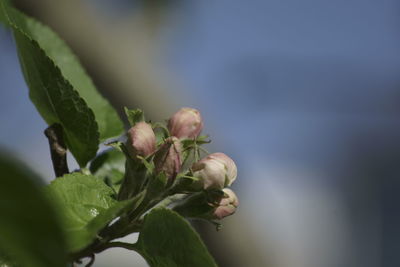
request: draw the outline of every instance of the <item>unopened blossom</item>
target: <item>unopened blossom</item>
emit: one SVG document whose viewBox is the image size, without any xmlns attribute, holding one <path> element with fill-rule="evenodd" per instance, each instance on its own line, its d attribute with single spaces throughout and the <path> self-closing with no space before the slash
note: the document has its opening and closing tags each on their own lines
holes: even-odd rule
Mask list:
<svg viewBox="0 0 400 267">
<path fill-rule="evenodd" d="M 163 172 L 165 173 L 170 184 L 174 181 L 181 168 L 182 162 L 181 156 L 182 150 L 181 144 L 178 138 L 174 137 L 168 137 L 156 153 L 154 159 L 155 169 L 157 173 Z"/>
<path fill-rule="evenodd" d="M 209 155 L 197 162 L 193 164 L 192 169 L 194 177 L 199 178 L 199 182 L 202 184 L 204 189 L 222 189 L 227 186 L 230 186 L 235 180 L 237 176 L 237 169 L 236 165 L 232 159 L 223 153 L 214 153 Z"/>
<path fill-rule="evenodd" d="M 218 206 L 214 211 L 212 216 L 216 219 L 221 219 L 228 216 L 233 214 L 236 210 L 239 204 L 239 203 L 238 199 L 236 195 L 232 190 L 228 188 L 224 188 L 223 190 L 224 194 L 224 197 L 219 201 Z"/>
<path fill-rule="evenodd" d="M 199 135 L 203 128 L 203 121 L 199 111 L 192 108 L 188 108 L 184 107 L 186 108 L 182 108 L 171 117 L 168 122 L 168 128 L 171 135 L 179 138 L 195 138 Z"/>
<path fill-rule="evenodd" d="M 134 126 L 130 128 L 127 134 L 128 139 L 127 142 L 127 148 L 132 158 L 136 158 L 138 156 L 146 157 L 154 153 L 156 149 L 156 138 L 153 130 L 150 124 L 143 122 L 137 122 Z"/>
</svg>

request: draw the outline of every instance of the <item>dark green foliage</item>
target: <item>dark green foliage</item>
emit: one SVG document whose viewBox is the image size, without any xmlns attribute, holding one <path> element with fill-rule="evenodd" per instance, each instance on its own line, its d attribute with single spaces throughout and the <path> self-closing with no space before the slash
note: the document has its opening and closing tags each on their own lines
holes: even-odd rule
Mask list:
<svg viewBox="0 0 400 267">
<path fill-rule="evenodd" d="M 83 248 L 90 244 L 95 238 L 98 232 L 122 212 L 125 207 L 131 203 L 129 201 L 119 202 L 115 200 L 113 190 L 102 181 L 93 176 L 76 173 L 71 173 L 55 180 L 46 188 L 46 192 L 52 202 L 56 203 L 58 208 L 59 214 L 63 222 L 63 227 L 68 238 L 69 251 L 73 252 Z"/>
<path fill-rule="evenodd" d="M 141 232 L 137 246 L 138 250 L 152 267 L 180 267 L 184 266 L 197 267 L 203 267 L 216 266 L 216 264 L 198 235 L 186 220 L 173 211 L 166 209 L 155 209 L 147 215 Z"/>
<path fill-rule="evenodd" d="M 77 59 L 71 51 L 59 37 L 47 27 L 11 7 L 6 1 L 1 1 L 0 6 L 0 21 L 2 21 L 12 29 L 15 37 L 22 69 L 30 91 L 30 97 L 41 115 L 48 124 L 58 123 L 62 125 L 67 145 L 82 168 L 96 155 L 99 142 L 108 138 L 121 134 L 123 130 L 122 123 L 114 109 L 110 105 L 98 92 Z"/>
<path fill-rule="evenodd" d="M 4 12 L 7 12 L 7 23 L 11 26 L 14 31 L 17 30 L 25 34 L 27 38 L 35 41 L 40 48 L 44 50 L 45 55 L 49 57 L 60 70 L 63 78 L 67 80 L 94 113 L 100 135 L 100 141 L 119 135 L 123 132 L 123 125 L 117 113 L 105 98 L 100 94 L 74 54 L 61 38 L 48 27 L 18 11 L 2 0 Z M 0 12 L 0 22 L 2 15 L 3 12 Z"/>
<path fill-rule="evenodd" d="M 26 169 L 18 162 L 14 162 L 9 159 L 9 155 L 0 155 L 0 172 L 2 173 L 0 183 L 0 250 L 20 266 L 41 267 L 65 267 L 66 259 L 66 245 L 62 231 L 53 207 L 47 200 L 43 194 L 38 183 L 37 177 L 31 172 Z"/>
<path fill-rule="evenodd" d="M 123 125 L 114 109 L 98 92 L 75 56 L 62 40 L 47 27 L 13 8 L 8 0 L 0 0 L 0 22 L 10 28 L 14 34 L 20 61 L 31 99 L 40 114 L 49 125 L 56 123 L 62 126 L 62 135 L 68 148 L 82 169 L 56 179 L 43 189 L 39 187 L 37 177 L 18 163 L 10 160 L 0 154 L 0 215 L 0 267 L 65 267 L 86 257 L 91 257 L 111 247 L 122 247 L 139 252 L 153 267 L 214 267 L 216 264 L 198 235 L 184 218 L 176 212 L 163 207 L 172 207 L 178 192 L 188 195 L 200 191 L 190 187 L 195 178 L 190 171 L 192 153 L 195 160 L 200 156 L 200 146 L 209 142 L 206 137 L 199 137 L 194 140 L 183 140 L 184 157 L 187 166 L 181 169 L 182 162 L 178 162 L 176 182 L 163 171 L 154 170 L 160 160 L 152 154 L 144 158 L 131 156 L 124 143 L 117 140 L 112 143 L 113 148 L 95 157 L 101 141 L 119 135 L 123 132 Z M 215 207 L 209 205 L 205 194 L 200 193 L 187 199 L 185 206 L 174 206 L 183 216 L 201 218 Z M 158 149 L 165 144 L 170 132 L 164 124 L 156 123 L 151 125 L 156 132 Z M 140 109 L 131 110 L 124 108 L 131 127 L 146 119 Z M 139 240 L 135 245 L 111 241 L 134 232 L 140 232 Z M 91 161 L 89 170 L 84 167 Z"/>
<path fill-rule="evenodd" d="M 97 157 L 91 162 L 90 167 L 90 171 L 97 177 L 105 181 L 105 183 L 113 188 L 117 192 L 118 192 L 124 176 L 125 168 L 125 157 L 122 151 L 117 149 L 113 148 L 104 152 Z"/>
</svg>

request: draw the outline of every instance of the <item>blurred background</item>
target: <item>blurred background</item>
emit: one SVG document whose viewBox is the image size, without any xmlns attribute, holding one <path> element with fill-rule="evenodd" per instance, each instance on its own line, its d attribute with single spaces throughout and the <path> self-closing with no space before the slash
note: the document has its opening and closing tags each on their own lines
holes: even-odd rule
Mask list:
<svg viewBox="0 0 400 267">
<path fill-rule="evenodd" d="M 123 106 L 144 109 L 149 118 L 156 120 L 166 119 L 183 105 L 200 109 L 206 123 L 204 132 L 212 138 L 211 152 L 224 151 L 236 161 L 240 176 L 233 188 L 238 194 L 241 204 L 237 213 L 223 221 L 223 230 L 218 232 L 210 225 L 196 224 L 220 266 L 247 267 L 381 267 L 400 267 L 400 54 L 400 2 L 396 0 L 254 0 L 250 1 L 142 0 L 74 0 L 63 1 L 41 0 L 14 0 L 19 8 L 49 25 L 65 39 L 79 57 L 101 92 L 108 97 L 121 114 Z M 42 132 L 47 127 L 29 100 L 28 91 L 21 73 L 14 42 L 10 33 L 0 27 L 0 146 L 12 151 L 49 182 L 53 177 L 47 140 Z M 130 251 L 113 249 L 98 255 L 95 266 L 147 266 L 140 256 Z M 70 157 L 69 165 L 77 166 Z"/>
</svg>

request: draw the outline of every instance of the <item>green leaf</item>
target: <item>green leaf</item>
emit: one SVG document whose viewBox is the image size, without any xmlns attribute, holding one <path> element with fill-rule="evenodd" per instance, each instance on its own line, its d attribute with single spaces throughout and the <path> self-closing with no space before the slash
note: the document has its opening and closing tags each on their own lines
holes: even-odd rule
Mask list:
<svg viewBox="0 0 400 267">
<path fill-rule="evenodd" d="M 0 267 L 11 267 L 13 266 L 8 263 L 9 262 L 2 261 L 0 258 Z"/>
<path fill-rule="evenodd" d="M 156 136 L 156 140 L 157 146 L 162 145 L 160 144 L 164 143 L 165 139 L 169 137 L 170 135 L 168 128 L 163 124 L 159 122 L 157 122 L 152 124 L 153 129 Z"/>
<path fill-rule="evenodd" d="M 35 105 L 39 112 L 49 125 L 55 123 L 59 123 L 63 126 L 65 140 L 69 148 L 81 167 L 85 166 L 87 162 L 95 156 L 98 146 L 99 140 L 98 127 L 92 111 L 78 93 L 63 76 L 59 69 L 40 47 L 37 42 L 33 40 L 18 26 L 24 21 L 24 17 L 14 10 L 2 4 L 3 9 L 9 20 L 12 26 L 18 49 L 21 64 L 25 78 L 30 89 L 30 98 Z"/>
<path fill-rule="evenodd" d="M 17 263 L 14 261 L 13 261 L 2 252 L 0 250 L 0 267 L 18 267 Z"/>
<path fill-rule="evenodd" d="M 0 8 L 0 22 L 6 25 L 8 25 L 6 16 L 5 15 L 1 7 Z M 1 261 L 0 263 L 1 265 Z"/>
<path fill-rule="evenodd" d="M 144 186 L 148 178 L 148 174 L 147 169 L 144 165 L 129 158 L 127 158 L 125 168 L 125 172 L 118 196 L 118 200 L 123 200 L 131 198 L 135 196 L 144 189 Z"/>
<path fill-rule="evenodd" d="M 55 180 L 46 188 L 46 192 L 50 199 L 58 205 L 59 211 L 59 215 L 62 219 L 65 232 L 69 239 L 68 242 L 70 252 L 75 252 L 88 246 L 96 237 L 98 233 L 102 229 L 133 203 L 130 200 L 121 202 L 117 202 L 113 197 L 113 190 L 102 181 L 91 175 L 85 175 L 78 173 L 71 173 Z"/>
<path fill-rule="evenodd" d="M 173 207 L 173 210 L 180 214 L 181 216 L 189 218 L 197 218 L 212 219 L 211 213 L 215 210 L 215 206 L 211 205 L 207 193 L 203 192 L 200 192 L 193 194 L 181 201 Z"/>
<path fill-rule="evenodd" d="M 150 200 L 163 198 L 163 194 L 165 193 L 167 186 L 168 180 L 166 174 L 162 172 L 158 174 L 154 174 L 149 177 L 149 183 L 147 187 L 147 193 L 146 198 Z"/>
<path fill-rule="evenodd" d="M 75 55 L 60 37 L 48 27 L 13 8 L 7 6 L 7 13 L 13 28 L 22 32 L 30 39 L 34 40 L 38 45 L 60 70 L 63 76 L 79 94 L 94 112 L 96 120 L 98 124 L 100 135 L 100 140 L 103 141 L 108 138 L 120 135 L 123 131 L 123 124 L 117 113 L 106 99 L 100 94 Z"/>
<path fill-rule="evenodd" d="M 97 176 L 102 177 L 107 176 L 108 172 L 115 169 L 119 171 L 124 172 L 125 158 L 124 153 L 118 149 L 112 148 L 105 151 L 99 155 L 91 162 L 90 167 L 90 171 L 96 175 Z"/>
<path fill-rule="evenodd" d="M 178 267 L 182 266 L 201 267 L 217 266 L 212 257 L 198 235 L 186 220 L 176 213 L 167 209 L 155 209 L 146 216 L 138 241 L 137 248 L 140 254 L 146 259 L 150 266 L 155 267 Z"/>
<path fill-rule="evenodd" d="M 209 136 L 200 136 L 195 139 L 185 139 L 181 140 L 181 142 L 184 148 L 193 147 L 195 145 L 200 145 L 207 144 L 211 143 L 211 140 L 209 140 Z"/>
<path fill-rule="evenodd" d="M 0 259 L 0 267 L 15 267 L 18 265 L 12 264 L 10 262 Z"/>
<path fill-rule="evenodd" d="M 19 264 L 14 266 L 49 267 L 65 266 L 66 262 L 66 246 L 63 234 L 53 206 L 47 200 L 43 194 L 42 189 L 35 179 L 39 179 L 33 173 L 29 171 L 19 162 L 11 161 L 9 155 L 0 155 L 0 173 L 2 173 L 0 181 L 0 251 L 6 255 L 5 259 Z M 7 266 L 4 262 L 0 264 Z"/>
<path fill-rule="evenodd" d="M 123 179 L 125 170 L 125 157 L 123 152 L 117 149 L 113 148 L 105 151 L 99 155 L 91 162 L 90 166 L 90 170 L 96 177 L 101 179 L 105 181 L 107 185 L 113 187 L 117 192 Z"/>
<path fill-rule="evenodd" d="M 144 121 L 145 120 L 144 116 L 144 112 L 142 110 L 138 109 L 129 109 L 125 107 L 125 109 L 124 107 L 125 113 L 131 126 L 133 126 L 138 122 Z"/>
</svg>

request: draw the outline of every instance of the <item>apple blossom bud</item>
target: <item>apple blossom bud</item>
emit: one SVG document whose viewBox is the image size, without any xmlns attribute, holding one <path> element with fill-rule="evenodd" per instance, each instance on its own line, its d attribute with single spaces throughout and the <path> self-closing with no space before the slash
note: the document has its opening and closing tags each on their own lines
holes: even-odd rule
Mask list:
<svg viewBox="0 0 400 267">
<path fill-rule="evenodd" d="M 182 149 L 181 144 L 178 138 L 174 137 L 168 137 L 165 142 L 159 149 L 156 153 L 154 158 L 155 168 L 156 172 L 159 173 L 163 171 L 166 175 L 170 185 L 175 179 L 177 175 L 180 171 L 182 163 L 181 158 Z"/>
<path fill-rule="evenodd" d="M 127 134 L 128 138 L 127 143 L 127 148 L 132 158 L 136 158 L 136 156 L 146 157 L 150 155 L 155 152 L 156 148 L 156 138 L 153 130 L 150 124 L 143 122 L 137 122 L 134 126 L 130 128 Z"/>
<path fill-rule="evenodd" d="M 239 203 L 238 199 L 236 195 L 231 189 L 225 188 L 223 190 L 225 196 L 219 201 L 218 206 L 214 211 L 212 216 L 216 219 L 221 219 L 235 213 L 237 207 L 238 207 Z"/>
<path fill-rule="evenodd" d="M 182 108 L 177 112 L 169 119 L 168 124 L 168 128 L 171 135 L 180 138 L 194 138 L 199 135 L 203 128 L 203 123 L 202 118 L 199 111 L 195 109 L 191 108 Z"/>
<path fill-rule="evenodd" d="M 223 153 L 214 153 L 209 155 L 197 162 L 193 164 L 192 169 L 194 177 L 200 178 L 200 182 L 202 183 L 204 189 L 221 189 L 232 184 L 235 180 L 237 176 L 237 168 L 233 160 L 229 157 Z"/>
<path fill-rule="evenodd" d="M 174 211 L 178 212 L 181 216 L 191 218 L 200 218 L 208 220 L 221 219 L 234 213 L 239 204 L 238 198 L 234 192 L 227 188 L 222 189 L 224 190 L 212 191 L 204 191 L 193 194 L 175 204 L 172 208 Z"/>
</svg>

